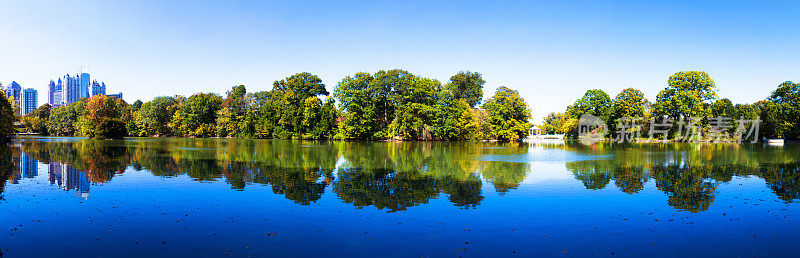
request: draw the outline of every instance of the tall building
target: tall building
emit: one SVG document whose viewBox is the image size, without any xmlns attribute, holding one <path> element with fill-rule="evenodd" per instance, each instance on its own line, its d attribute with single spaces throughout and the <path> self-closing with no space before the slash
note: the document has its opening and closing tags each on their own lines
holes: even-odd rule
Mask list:
<svg viewBox="0 0 800 258">
<path fill-rule="evenodd" d="M 38 93 L 35 89 L 31 88 L 28 88 L 23 90 L 22 97 L 22 103 L 21 110 L 23 115 L 26 115 L 31 113 L 38 108 Z"/>
<path fill-rule="evenodd" d="M 80 98 L 88 98 L 90 97 L 90 93 L 89 88 L 91 82 L 89 73 L 85 71 L 85 68 L 84 71 L 78 76 L 80 91 Z"/>
<path fill-rule="evenodd" d="M 65 87 L 60 77 L 57 81 L 56 88 L 58 91 L 58 97 L 59 97 L 57 102 L 51 103 L 54 106 L 62 106 L 65 104 L 66 100 Z"/>
<path fill-rule="evenodd" d="M 20 106 L 20 99 L 22 91 L 21 87 L 16 81 L 12 81 L 12 82 L 5 90 L 6 97 L 10 98 L 13 97 L 15 101 L 14 105 Z"/>
<path fill-rule="evenodd" d="M 73 102 L 79 101 L 81 97 L 81 93 L 79 81 L 79 77 L 73 77 L 68 74 L 63 76 L 64 86 L 63 93 L 64 97 L 63 101 L 65 105 Z"/>
<path fill-rule="evenodd" d="M 48 93 L 48 103 L 52 106 L 54 107 L 61 106 L 62 102 L 62 84 L 60 78 L 58 84 L 56 84 L 52 79 L 50 82 L 48 88 L 49 92 Z"/>
<path fill-rule="evenodd" d="M 96 80 L 92 82 L 91 87 L 91 96 L 104 95 L 106 95 L 105 83 L 98 83 Z"/>
<path fill-rule="evenodd" d="M 53 106 L 63 106 L 73 102 L 79 101 L 82 98 L 88 98 L 92 96 L 103 95 L 107 95 L 106 92 L 107 87 L 104 82 L 95 80 L 90 82 L 90 75 L 85 68 L 82 68 L 78 75 L 73 77 L 68 74 L 59 78 L 57 82 L 53 88 L 53 82 L 51 82 L 50 103 Z M 121 99 L 122 94 L 116 94 Z"/>
</svg>

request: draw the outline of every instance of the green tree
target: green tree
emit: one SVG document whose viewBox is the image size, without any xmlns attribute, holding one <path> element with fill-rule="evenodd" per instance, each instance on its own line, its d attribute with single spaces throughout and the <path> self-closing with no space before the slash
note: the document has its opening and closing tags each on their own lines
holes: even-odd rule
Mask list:
<svg viewBox="0 0 800 258">
<path fill-rule="evenodd" d="M 747 119 L 751 120 L 759 118 L 758 117 L 760 112 L 756 104 L 736 104 L 734 107 L 734 114 L 733 116 L 737 119 Z"/>
<path fill-rule="evenodd" d="M 516 90 L 512 90 L 504 86 L 500 86 L 497 90 L 494 96 L 485 102 L 482 107 L 487 114 L 489 122 L 492 128 L 492 137 L 496 139 L 505 141 L 521 139 L 527 137 L 531 125 L 528 121 L 531 115 L 531 111 L 524 99 L 519 94 Z"/>
<path fill-rule="evenodd" d="M 451 92 L 456 100 L 463 100 L 471 107 L 476 107 L 482 101 L 483 93 L 483 86 L 485 83 L 480 73 L 468 71 L 462 71 L 452 76 L 446 88 Z"/>
<path fill-rule="evenodd" d="M 248 94 L 244 85 L 233 86 L 231 90 L 227 92 L 226 97 L 222 103 L 222 107 L 217 113 L 216 135 L 219 137 L 235 137 L 250 138 L 255 136 L 256 126 L 254 121 L 256 114 L 252 108 L 253 100 L 252 94 Z"/>
<path fill-rule="evenodd" d="M 302 121 L 298 129 L 303 133 L 303 138 L 308 139 L 321 139 L 326 134 L 316 126 L 321 118 L 321 112 L 322 104 L 320 99 L 316 97 L 309 97 L 304 100 L 302 117 Z"/>
<path fill-rule="evenodd" d="M 0 94 L 0 111 L 0 137 L 4 137 L 13 134 L 14 130 L 13 126 L 16 119 L 14 115 L 14 111 L 11 103 L 8 98 L 6 98 L 5 94 Z"/>
<path fill-rule="evenodd" d="M 332 139 L 336 137 L 339 133 L 338 128 L 339 119 L 341 115 L 339 110 L 335 104 L 335 101 L 333 97 L 327 96 L 325 101 L 320 111 L 321 113 L 320 120 L 317 124 L 318 129 L 322 135 L 321 139 Z"/>
<path fill-rule="evenodd" d="M 216 128 L 216 136 L 220 137 L 224 137 L 235 136 L 237 128 L 236 117 L 230 109 L 226 107 L 222 107 L 217 113 L 217 118 L 215 122 Z"/>
<path fill-rule="evenodd" d="M 583 97 L 575 101 L 572 105 L 568 107 L 567 112 L 571 117 L 580 118 L 581 115 L 588 114 L 596 116 L 602 120 L 608 122 L 609 118 L 613 111 L 613 104 L 608 94 L 601 90 L 597 89 L 587 90 Z"/>
<path fill-rule="evenodd" d="M 334 95 L 340 103 L 343 113 L 343 121 L 339 125 L 339 130 L 343 138 L 350 139 L 372 139 L 382 129 L 378 122 L 383 120 L 384 113 L 378 114 L 377 110 L 377 106 L 383 106 L 383 103 L 377 103 L 373 101 L 375 94 L 370 86 L 375 77 L 368 73 L 358 73 L 352 76 L 348 76 L 338 83 L 334 91 Z"/>
<path fill-rule="evenodd" d="M 437 80 L 421 77 L 415 77 L 410 85 L 406 85 L 396 88 L 395 97 L 397 106 L 395 110 L 395 117 L 389 127 L 391 135 L 396 138 L 403 139 L 421 139 L 428 140 L 432 139 L 432 135 L 431 118 L 434 113 L 434 106 L 437 101 L 436 97 L 442 90 L 442 84 Z"/>
<path fill-rule="evenodd" d="M 760 111 L 760 119 L 763 121 L 759 129 L 760 136 L 770 138 L 784 138 L 786 131 L 791 125 L 786 120 L 784 113 L 784 108 L 780 105 L 772 101 L 767 100 L 763 100 L 756 103 L 756 105 Z"/>
<path fill-rule="evenodd" d="M 713 102 L 710 107 L 711 111 L 710 116 L 714 118 L 732 118 L 728 125 L 731 127 L 726 131 L 729 135 L 735 132 L 737 126 L 736 119 L 735 114 L 736 116 L 736 111 L 734 106 L 730 100 L 726 98 L 722 98 L 724 99 L 719 99 Z"/>
<path fill-rule="evenodd" d="M 178 131 L 181 135 L 195 137 L 208 137 L 216 134 L 216 130 L 217 112 L 221 109 L 222 99 L 219 95 L 212 93 L 198 93 L 188 98 L 185 102 L 181 104 L 179 109 L 173 117 L 173 124 L 177 125 Z"/>
<path fill-rule="evenodd" d="M 255 136 L 258 138 L 274 138 L 275 133 L 280 117 L 280 111 L 282 103 L 282 99 L 279 99 L 280 95 L 273 91 L 261 91 L 252 94 L 253 100 L 252 108 L 253 112 L 254 120 L 257 121 L 254 126 L 255 132 Z"/>
<path fill-rule="evenodd" d="M 134 120 L 139 130 L 139 136 L 168 136 L 172 134 L 172 129 L 169 124 L 174 114 L 178 110 L 179 98 L 164 96 L 154 98 L 153 100 L 144 103 L 139 110 L 135 112 Z"/>
<path fill-rule="evenodd" d="M 55 108 L 51 110 L 47 126 L 49 134 L 59 136 L 72 136 L 80 133 L 80 126 L 79 119 L 84 113 L 85 101 L 78 101 L 70 103 L 66 106 Z"/>
<path fill-rule="evenodd" d="M 699 71 L 683 71 L 674 74 L 668 78 L 668 86 L 657 95 L 654 105 L 655 114 L 659 116 L 665 116 L 674 119 L 693 117 L 707 117 L 711 112 L 709 105 L 711 101 L 717 99 L 717 88 L 715 83 L 707 73 Z"/>
<path fill-rule="evenodd" d="M 800 124 L 798 124 L 798 117 L 800 117 L 800 83 L 795 83 L 790 81 L 786 81 L 779 85 L 779 87 L 774 91 L 772 93 L 767 100 L 773 103 L 766 111 L 773 114 L 766 114 L 766 116 L 771 116 L 772 120 L 766 125 L 777 128 L 782 134 L 776 136 L 782 136 L 787 139 L 792 140 L 800 139 Z"/>
<path fill-rule="evenodd" d="M 51 110 L 51 106 L 49 103 L 45 103 L 31 113 L 27 115 L 22 117 L 22 122 L 26 127 L 29 132 L 38 133 L 44 135 L 48 134 L 47 126 L 50 115 Z"/>
<path fill-rule="evenodd" d="M 433 108 L 433 114 L 431 120 L 434 139 L 451 140 L 456 140 L 475 139 L 479 137 L 478 133 L 479 129 L 477 114 L 469 104 L 463 100 L 456 99 L 449 90 L 441 92 L 436 105 Z"/>
<path fill-rule="evenodd" d="M 731 101 L 727 98 L 723 98 L 715 101 L 711 106 L 711 113 L 712 117 L 729 117 L 733 118 L 735 115 L 735 108 Z"/>
<path fill-rule="evenodd" d="M 263 110 L 265 118 L 270 118 L 278 123 L 271 130 L 271 137 L 287 139 L 294 138 L 302 138 L 304 133 L 304 127 L 302 125 L 305 100 L 310 97 L 316 97 L 320 95 L 330 95 L 321 80 L 318 76 L 306 72 L 296 74 L 279 81 L 273 82 L 273 89 L 268 96 L 268 109 Z"/>
<path fill-rule="evenodd" d="M 561 134 L 565 133 L 562 128 L 568 118 L 564 113 L 558 112 L 560 113 L 551 112 L 544 118 L 544 122 L 541 128 L 543 134 Z"/>
<path fill-rule="evenodd" d="M 643 125 L 649 122 L 650 116 L 649 107 L 649 103 L 640 90 L 632 88 L 626 88 L 614 98 L 611 110 L 611 115 L 609 121 L 609 126 L 612 132 L 616 133 L 623 118 L 639 119 L 639 125 Z M 642 130 L 646 128 L 646 126 L 642 126 Z"/>
<path fill-rule="evenodd" d="M 566 135 L 568 137 L 573 138 L 577 137 L 577 133 L 578 119 L 580 119 L 582 115 L 587 114 L 596 116 L 607 124 L 611 124 L 610 118 L 613 112 L 613 104 L 608 94 L 601 90 L 597 89 L 593 89 L 585 92 L 582 98 L 576 100 L 573 104 L 567 107 L 566 114 L 568 118 L 566 122 L 561 125 L 565 128 L 561 129 Z"/>
<path fill-rule="evenodd" d="M 20 106 L 15 103 L 17 103 L 14 97 L 12 96 L 10 97 L 8 97 L 8 101 L 10 102 L 12 106 L 12 110 L 14 115 L 14 121 L 16 122 L 21 120 L 21 111 Z"/>
<path fill-rule="evenodd" d="M 746 136 L 745 133 L 750 131 L 754 125 L 751 123 L 745 123 L 743 128 L 739 128 L 739 123 L 735 121 L 742 119 L 747 120 L 761 120 L 762 122 L 759 123 L 759 134 L 763 132 L 763 119 L 759 117 L 761 112 L 756 104 L 736 104 L 734 107 L 734 112 L 733 116 L 734 124 L 733 122 L 734 127 L 731 131 L 739 131 L 743 132 L 743 137 Z M 754 134 L 754 139 L 759 139 L 760 135 L 755 135 Z M 752 140 L 753 138 L 749 138 L 747 139 L 741 139 L 744 141 Z"/>
<path fill-rule="evenodd" d="M 382 70 L 375 73 L 374 78 L 369 85 L 371 97 L 377 120 L 377 130 L 372 137 L 379 139 L 384 139 L 390 136 L 389 126 L 395 118 L 395 112 L 398 107 L 411 102 L 414 96 L 414 84 L 416 77 L 408 71 L 396 69 L 387 71 Z"/>
</svg>

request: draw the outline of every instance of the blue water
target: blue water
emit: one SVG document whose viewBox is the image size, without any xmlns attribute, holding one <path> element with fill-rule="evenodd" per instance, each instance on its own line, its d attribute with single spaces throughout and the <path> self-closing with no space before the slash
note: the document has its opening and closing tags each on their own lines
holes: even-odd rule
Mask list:
<svg viewBox="0 0 800 258">
<path fill-rule="evenodd" d="M 794 221 L 800 212 L 796 163 L 799 155 L 793 144 L 776 149 L 757 146 L 730 149 L 689 146 L 650 147 L 630 146 L 600 150 L 564 145 L 513 144 L 502 148 L 486 148 L 489 143 L 317 143 L 241 140 L 131 140 L 102 143 L 73 138 L 55 145 L 51 139 L 25 138 L 2 149 L 11 168 L 0 203 L 0 247 L 4 257 L 149 256 L 453 256 L 711 256 L 800 255 L 800 224 Z M 631 168 L 641 168 L 641 175 L 625 173 Z"/>
</svg>

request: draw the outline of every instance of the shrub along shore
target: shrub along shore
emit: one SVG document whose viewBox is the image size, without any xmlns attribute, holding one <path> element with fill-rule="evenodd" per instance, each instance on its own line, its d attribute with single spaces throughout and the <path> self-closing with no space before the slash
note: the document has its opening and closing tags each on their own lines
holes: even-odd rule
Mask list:
<svg viewBox="0 0 800 258">
<path fill-rule="evenodd" d="M 480 73 L 467 71 L 454 74 L 446 84 L 402 70 L 382 70 L 375 73 L 358 73 L 346 77 L 337 83 L 331 95 L 318 76 L 304 72 L 274 82 L 272 91 L 248 92 L 243 84 L 234 86 L 223 96 L 213 93 L 198 93 L 191 96 L 161 96 L 146 102 L 138 100 L 132 104 L 107 96 L 95 96 L 60 107 L 42 106 L 30 114 L 19 117 L 19 108 L 10 104 L 14 101 L 0 96 L 0 136 L 15 133 L 14 122 L 22 122 L 26 132 L 60 136 L 82 136 L 99 139 L 116 139 L 124 137 L 212 137 L 280 139 L 397 140 L 488 140 L 511 141 L 526 138 L 530 131 L 531 108 L 516 90 L 501 85 L 490 99 L 483 100 L 483 80 Z M 717 137 L 720 131 L 732 136 L 738 130 L 750 130 L 753 125 L 748 123 L 746 128 L 739 128 L 738 119 L 760 120 L 758 138 L 783 138 L 796 141 L 800 135 L 800 84 L 789 81 L 782 83 L 766 99 L 750 104 L 733 104 L 728 98 L 718 98 L 716 84 L 707 73 L 699 71 L 682 71 L 669 76 L 666 88 L 659 92 L 654 102 L 650 102 L 639 89 L 626 88 L 613 99 L 601 89 L 589 90 L 562 112 L 548 114 L 540 128 L 544 134 L 564 134 L 568 139 L 577 137 L 578 119 L 585 114 L 595 115 L 609 126 L 607 138 L 617 138 L 621 132 L 638 133 L 637 139 L 653 142 L 675 139 L 682 133 L 675 124 L 667 134 L 654 139 L 649 138 L 649 121 L 669 119 L 676 121 L 699 118 L 694 125 L 704 137 Z M 644 125 L 637 129 L 621 127 L 630 117 Z M 716 117 L 732 117 L 723 127 L 713 122 Z"/>
</svg>

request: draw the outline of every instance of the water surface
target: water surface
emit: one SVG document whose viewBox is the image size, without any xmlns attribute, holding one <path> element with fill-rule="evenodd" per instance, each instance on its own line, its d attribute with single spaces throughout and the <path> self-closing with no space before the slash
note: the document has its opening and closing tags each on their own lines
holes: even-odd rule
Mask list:
<svg viewBox="0 0 800 258">
<path fill-rule="evenodd" d="M 268 256 L 542 256 L 626 255 L 630 256 L 723 255 L 800 255 L 800 224 L 793 220 L 800 214 L 800 150 L 797 145 L 773 146 L 757 144 L 669 144 L 580 146 L 575 144 L 423 142 L 375 143 L 219 139 L 172 139 L 138 138 L 110 142 L 72 138 L 27 137 L 0 147 L 0 249 L 5 256 Z"/>
</svg>

